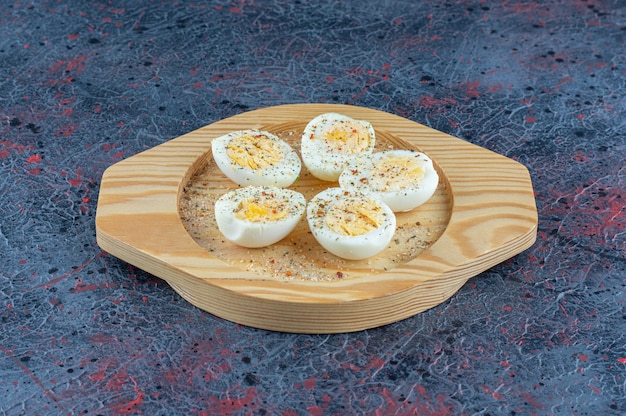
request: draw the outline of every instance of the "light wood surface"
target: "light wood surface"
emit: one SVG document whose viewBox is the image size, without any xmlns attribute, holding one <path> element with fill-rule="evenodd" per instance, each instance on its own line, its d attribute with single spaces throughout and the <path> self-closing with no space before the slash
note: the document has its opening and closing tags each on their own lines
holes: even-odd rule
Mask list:
<svg viewBox="0 0 626 416">
<path fill-rule="evenodd" d="M 102 179 L 96 217 L 96 234 L 99 245 L 113 255 L 165 280 L 187 301 L 215 315 L 238 323 L 271 330 L 300 333 L 331 333 L 355 331 L 391 323 L 414 315 L 439 304 L 454 294 L 468 279 L 530 247 L 536 239 L 537 215 L 531 180 L 526 168 L 515 161 L 446 134 L 392 114 L 355 106 L 316 104 L 293 104 L 254 110 L 203 127 L 115 164 L 105 171 Z M 337 258 L 315 245 L 303 221 L 289 237 L 266 249 L 245 249 L 223 242 L 211 222 L 211 199 L 234 186 L 214 169 L 210 149 L 211 139 L 235 130 L 260 127 L 279 134 L 297 146 L 298 132 L 312 117 L 332 111 L 372 122 L 382 146 L 419 149 L 435 160 L 441 182 L 434 197 L 417 211 L 397 216 L 402 229 L 382 253 L 368 260 L 352 262 Z M 303 172 L 302 179 L 292 187 L 308 196 L 326 186 Z M 195 203 L 205 197 L 207 205 L 201 212 L 190 209 L 190 201 Z M 200 221 L 193 216 L 196 212 L 206 216 Z"/>
</svg>

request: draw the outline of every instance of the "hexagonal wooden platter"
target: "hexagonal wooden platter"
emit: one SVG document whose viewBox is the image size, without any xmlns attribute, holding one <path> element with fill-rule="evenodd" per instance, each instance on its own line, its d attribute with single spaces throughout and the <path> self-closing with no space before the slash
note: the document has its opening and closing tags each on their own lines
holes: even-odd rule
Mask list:
<svg viewBox="0 0 626 416">
<path fill-rule="evenodd" d="M 444 302 L 472 277 L 530 247 L 536 238 L 538 220 L 531 180 L 527 169 L 517 162 L 488 150 L 404 118 L 381 111 L 348 105 L 312 104 L 292 104 L 254 110 L 219 121 L 188 133 L 117 163 L 103 173 L 96 218 L 97 241 L 105 251 L 166 281 L 175 291 L 192 304 L 219 317 L 252 327 L 295 333 L 332 333 L 356 331 L 388 324 L 414 315 Z M 373 123 L 377 136 L 377 149 L 404 148 L 425 152 L 433 159 L 440 176 L 439 187 L 432 199 L 412 212 L 397 214 L 398 228 L 391 243 L 379 255 L 355 262 L 341 259 L 327 252 L 315 242 L 304 219 L 289 236 L 272 246 L 256 249 L 243 248 L 225 241 L 217 229 L 212 213 L 214 200 L 236 186 L 217 170 L 211 154 L 211 139 L 235 130 L 258 128 L 277 134 L 298 150 L 302 131 L 308 121 L 324 112 L 336 112 Z M 290 187 L 310 198 L 319 191 L 335 184 L 317 180 L 303 168 L 300 180 Z"/>
</svg>

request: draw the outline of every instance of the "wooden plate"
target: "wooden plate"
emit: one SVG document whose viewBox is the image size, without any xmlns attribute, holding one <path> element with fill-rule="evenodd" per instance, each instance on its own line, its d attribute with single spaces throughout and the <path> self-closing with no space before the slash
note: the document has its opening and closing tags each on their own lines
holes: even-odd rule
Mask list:
<svg viewBox="0 0 626 416">
<path fill-rule="evenodd" d="M 99 245 L 113 255 L 165 280 L 184 298 L 196 306 L 225 319 L 258 328 L 297 333 L 332 333 L 362 330 L 398 321 L 437 305 L 452 296 L 468 279 L 530 247 L 536 239 L 537 215 L 531 180 L 527 169 L 515 161 L 433 129 L 389 113 L 353 106 L 321 104 L 296 104 L 259 109 L 225 119 L 186 134 L 115 164 L 105 171 L 102 180 L 96 217 L 96 234 Z M 308 121 L 319 114 L 332 111 L 371 122 L 377 132 L 377 148 L 410 148 L 425 152 L 435 161 L 440 177 L 439 189 L 430 201 L 412 212 L 398 214 L 398 229 L 390 245 L 378 255 L 366 260 L 348 261 L 329 254 L 316 243 L 303 220 L 287 238 L 268 248 L 248 249 L 225 242 L 216 227 L 211 205 L 217 197 L 235 186 L 215 167 L 209 147 L 212 139 L 234 130 L 260 128 L 278 134 L 298 149 L 299 135 Z M 291 187 L 309 198 L 330 184 L 313 178 L 303 167 L 301 179 Z"/>
</svg>

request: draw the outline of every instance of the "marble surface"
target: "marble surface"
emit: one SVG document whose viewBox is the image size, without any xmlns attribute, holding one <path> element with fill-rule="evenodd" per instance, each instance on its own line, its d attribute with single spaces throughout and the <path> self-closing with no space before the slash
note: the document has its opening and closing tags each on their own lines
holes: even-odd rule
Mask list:
<svg viewBox="0 0 626 416">
<path fill-rule="evenodd" d="M 174 415 L 244 414 L 249 415 L 597 415 L 626 413 L 626 4 L 623 0 L 479 1 L 306 1 L 252 0 L 200 2 L 174 1 L 57 1 L 1 2 L 0 13 L 0 415 Z M 383 327 L 349 334 L 301 335 L 263 331 L 222 320 L 184 302 L 165 282 L 103 252 L 96 243 L 94 221 L 101 175 L 109 165 L 202 126 L 254 108 L 301 102 L 344 103 L 383 110 L 422 123 L 507 156 L 528 166 L 533 179 L 539 216 L 538 240 L 529 250 L 473 278 L 448 301 L 414 317 Z"/>
</svg>

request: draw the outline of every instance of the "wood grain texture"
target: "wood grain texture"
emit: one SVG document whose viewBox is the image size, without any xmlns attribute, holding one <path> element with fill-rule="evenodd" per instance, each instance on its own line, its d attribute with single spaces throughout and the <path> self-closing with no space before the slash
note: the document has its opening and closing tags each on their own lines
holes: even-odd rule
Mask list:
<svg viewBox="0 0 626 416">
<path fill-rule="evenodd" d="M 203 127 L 113 165 L 103 174 L 96 217 L 96 240 L 104 250 L 167 281 L 181 296 L 196 306 L 228 320 L 264 329 L 300 333 L 335 333 L 367 329 L 404 319 L 437 305 L 452 296 L 468 279 L 530 247 L 536 241 L 537 215 L 531 180 L 527 169 L 513 160 L 401 117 L 362 107 L 320 104 L 293 104 L 261 109 L 241 114 Z M 408 261 L 385 267 L 346 264 L 321 251 L 315 252 L 316 259 L 325 258 L 324 267 L 345 269 L 349 278 L 317 281 L 298 277 L 287 279 L 262 273 L 228 260 L 229 255 L 221 251 L 212 253 L 190 234 L 181 217 L 180 201 L 185 189 L 202 165 L 210 162 L 210 142 L 214 138 L 234 130 L 304 123 L 322 113 L 332 111 L 368 121 L 397 147 L 410 145 L 427 153 L 435 161 L 441 177 L 439 195 L 425 211 L 445 221 L 441 235 L 430 246 Z"/>
</svg>

